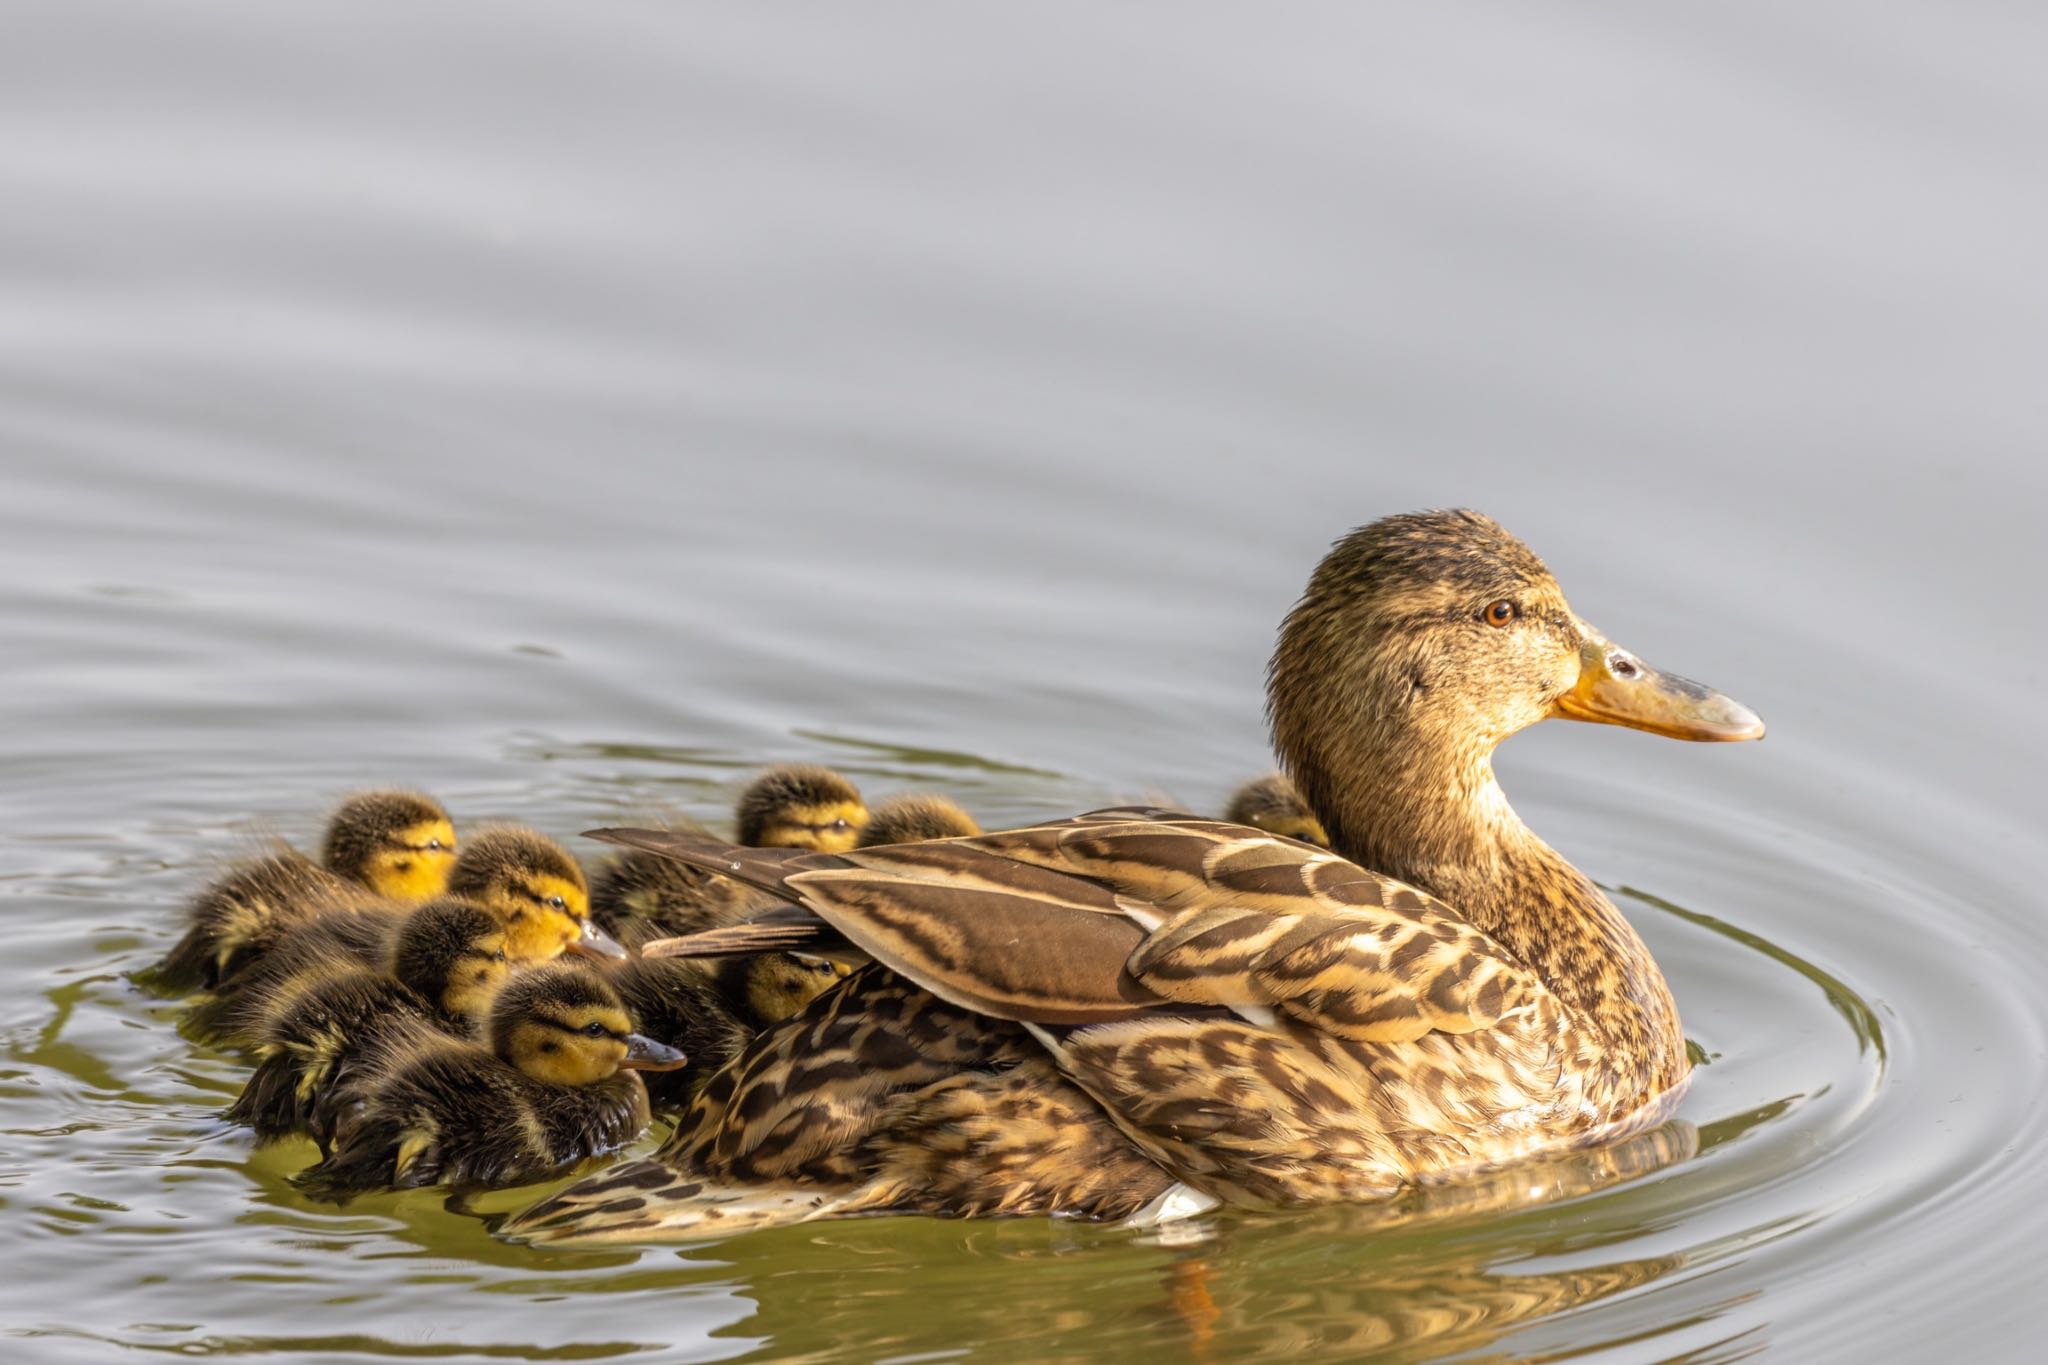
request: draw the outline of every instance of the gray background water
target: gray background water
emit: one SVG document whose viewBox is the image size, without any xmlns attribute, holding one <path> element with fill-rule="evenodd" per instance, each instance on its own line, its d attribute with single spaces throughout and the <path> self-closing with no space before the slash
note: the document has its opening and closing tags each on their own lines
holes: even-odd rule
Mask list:
<svg viewBox="0 0 2048 1365">
<path fill-rule="evenodd" d="M 978 1355 L 1607 1353 L 1617 1359 L 2022 1358 L 2036 1338 L 2044 1062 L 2039 599 L 2048 490 L 2045 15 L 2025 5 L 1084 6 L 7 4 L 0 67 L 0 1028 L 0 1325 L 32 1359 L 94 1359 L 146 1350 L 384 1358 Z M 527 1252 L 423 1195 L 322 1212 L 283 1184 L 304 1149 L 258 1154 L 210 1119 L 243 1072 L 175 1035 L 176 1011 L 121 980 L 169 942 L 179 899 L 261 827 L 307 837 L 336 793 L 369 781 L 426 784 L 465 818 L 520 816 L 558 833 L 663 803 L 717 819 L 752 765 L 797 756 L 843 764 L 871 791 L 940 784 L 995 823 L 1158 792 L 1203 807 L 1266 765 L 1259 677 L 1274 625 L 1329 539 L 1382 512 L 1449 503 L 1488 509 L 1545 554 L 1581 612 L 1648 659 L 1724 686 L 1772 722 L 1765 745 L 1709 749 L 1550 725 L 1503 751 L 1503 780 L 1531 823 L 1622 897 L 1668 968 L 1705 1066 L 1687 1106 L 1700 1156 L 1625 1187 L 1495 1218 L 1221 1220 L 1186 1247 L 1055 1225 L 882 1221 L 606 1258 Z"/>
</svg>

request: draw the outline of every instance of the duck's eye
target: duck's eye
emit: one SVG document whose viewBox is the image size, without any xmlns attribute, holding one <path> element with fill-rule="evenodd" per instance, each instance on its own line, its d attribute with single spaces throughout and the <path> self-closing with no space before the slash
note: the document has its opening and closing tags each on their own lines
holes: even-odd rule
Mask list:
<svg viewBox="0 0 2048 1365">
<path fill-rule="evenodd" d="M 1497 599 L 1486 607 L 1482 615 L 1486 623 L 1495 627 L 1503 627 L 1517 620 L 1521 613 L 1519 606 L 1510 599 Z"/>
<path fill-rule="evenodd" d="M 594 1038 L 606 1036 L 607 1030 L 602 1023 L 593 1021 L 581 1031 L 588 1036 Z"/>
<path fill-rule="evenodd" d="M 499 963 L 505 963 L 508 959 L 505 949 L 501 949 L 492 952 L 490 960 Z"/>
<path fill-rule="evenodd" d="M 564 897 L 558 895 L 549 898 L 547 904 L 553 908 L 560 910 L 566 910 L 566 901 Z"/>
<path fill-rule="evenodd" d="M 437 838 L 429 840 L 425 848 L 430 851 L 441 851 L 444 847 L 443 842 Z"/>
<path fill-rule="evenodd" d="M 831 828 L 836 831 L 843 831 L 850 828 L 850 822 L 845 818 L 841 817 L 836 819 L 832 822 Z"/>
</svg>

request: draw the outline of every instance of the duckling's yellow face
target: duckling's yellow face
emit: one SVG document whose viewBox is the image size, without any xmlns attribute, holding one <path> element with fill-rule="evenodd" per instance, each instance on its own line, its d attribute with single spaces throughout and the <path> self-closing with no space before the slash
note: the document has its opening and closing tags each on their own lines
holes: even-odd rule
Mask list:
<svg viewBox="0 0 2048 1365">
<path fill-rule="evenodd" d="M 577 1087 L 594 1084 L 615 1074 L 627 1057 L 633 1035 L 630 1020 L 622 1010 L 602 1005 L 541 1003 L 511 1030 L 508 1060 L 526 1074 L 550 1084 Z"/>
<path fill-rule="evenodd" d="M 589 1086 L 605 1080 L 620 1070 L 674 1070 L 685 1064 L 685 1056 L 672 1047 L 631 1031 L 631 1022 L 623 1010 L 615 1006 L 585 1002 L 541 1001 L 513 1025 L 503 1055 L 522 1072 L 546 1083 L 571 1087 Z"/>
<path fill-rule="evenodd" d="M 450 1017 L 473 1022 L 487 1017 L 492 1000 L 509 975 L 511 965 L 506 946 L 507 936 L 504 930 L 498 929 L 469 939 L 453 961 L 440 1002 L 442 1008 Z"/>
<path fill-rule="evenodd" d="M 758 954 L 747 960 L 745 991 L 747 1005 L 757 1023 L 764 1025 L 792 1017 L 813 999 L 841 979 L 842 972 L 829 962 L 797 957 L 782 953 Z"/>
<path fill-rule="evenodd" d="M 383 836 L 364 867 L 364 880 L 379 894 L 404 903 L 421 903 L 445 893 L 457 850 L 456 834 L 451 821 L 437 818 L 401 828 Z"/>
<path fill-rule="evenodd" d="M 590 913 L 586 889 L 557 875 L 517 869 L 490 883 L 479 898 L 504 925 L 506 955 L 514 962 L 535 962 L 551 960 L 584 940 Z"/>
<path fill-rule="evenodd" d="M 822 802 L 790 802 L 774 808 L 766 818 L 758 842 L 761 847 L 795 848 L 830 853 L 847 852 L 855 847 L 871 815 L 865 805 L 857 800 L 835 800 Z"/>
</svg>

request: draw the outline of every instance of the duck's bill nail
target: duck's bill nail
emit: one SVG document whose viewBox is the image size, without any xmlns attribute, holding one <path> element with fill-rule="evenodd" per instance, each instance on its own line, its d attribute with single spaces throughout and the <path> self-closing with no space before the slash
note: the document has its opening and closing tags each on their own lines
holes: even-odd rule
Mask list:
<svg viewBox="0 0 2048 1365">
<path fill-rule="evenodd" d="M 569 951 L 581 955 L 600 959 L 623 960 L 629 957 L 628 951 L 593 921 L 585 920 L 580 936 L 568 945 Z"/>
<path fill-rule="evenodd" d="M 682 1067 L 686 1061 L 685 1055 L 677 1049 L 635 1032 L 627 1036 L 628 1051 L 620 1064 L 621 1068 L 648 1071 L 671 1071 Z"/>
<path fill-rule="evenodd" d="M 1736 741 L 1762 738 L 1766 730 L 1762 719 L 1737 701 L 1691 680 L 1651 668 L 1621 648 L 1590 634 L 1581 651 L 1581 674 L 1575 687 L 1555 702 L 1552 713 L 1565 718 L 1634 728 L 1669 737 L 1697 741 Z"/>
</svg>

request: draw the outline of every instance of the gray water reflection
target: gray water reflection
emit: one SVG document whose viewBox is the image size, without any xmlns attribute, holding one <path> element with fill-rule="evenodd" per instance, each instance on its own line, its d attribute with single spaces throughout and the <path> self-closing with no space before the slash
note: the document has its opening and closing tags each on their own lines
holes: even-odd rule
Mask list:
<svg viewBox="0 0 2048 1365">
<path fill-rule="evenodd" d="M 1341 1349 L 1526 1358 L 2026 1357 L 2039 1259 L 2023 1210 L 2044 1194 L 2043 858 L 2030 701 L 2048 682 L 2028 595 L 2048 574 L 2048 418 L 2036 379 L 2048 341 L 2041 16 L 2024 6 L 1411 9 L 1166 7 L 598 8 L 456 0 L 430 7 L 105 4 L 12 7 L 0 61 L 0 926 L 0 1328 L 53 1361 L 145 1350 L 467 1358 L 881 1354 L 892 1349 L 1056 1356 Z M 618 1259 L 557 1260 L 495 1242 L 480 1218 L 417 1196 L 338 1216 L 298 1204 L 282 1179 L 304 1153 L 256 1153 L 210 1118 L 244 1073 L 121 979 L 166 944 L 176 901 L 259 825 L 304 839 L 332 794 L 369 781 L 423 782 L 467 818 L 518 817 L 563 834 L 655 806 L 718 820 L 747 769 L 785 757 L 842 763 L 876 791 L 939 785 L 996 824 L 1157 794 L 1200 808 L 1266 765 L 1259 678 L 1274 625 L 1331 537 L 1386 510 L 1481 505 L 1540 549 L 1586 615 L 1645 655 L 1725 687 L 1771 719 L 1771 740 L 1743 754 L 1549 726 L 1508 746 L 1503 781 L 1537 829 L 1627 900 L 1670 975 L 1703 1065 L 1685 1109 L 1699 1152 L 1611 1189 L 1498 1217 L 1222 1222 L 1199 1247 L 1153 1247 L 1070 1226 L 883 1222 Z"/>
</svg>

